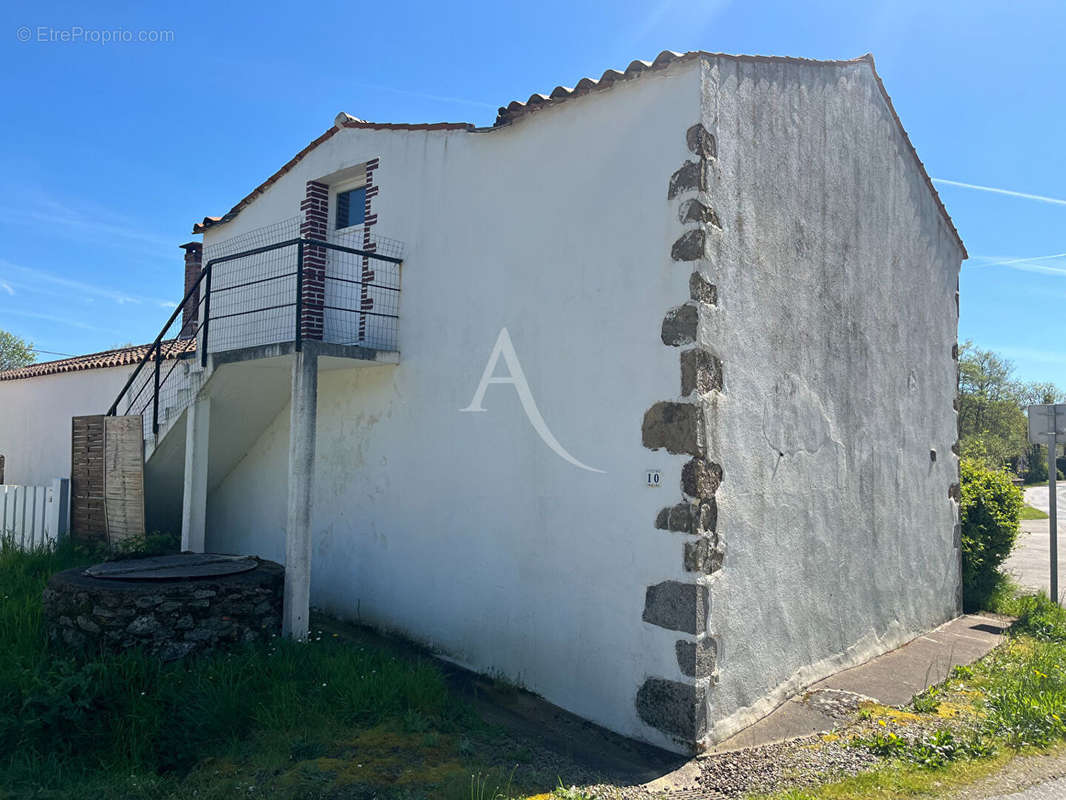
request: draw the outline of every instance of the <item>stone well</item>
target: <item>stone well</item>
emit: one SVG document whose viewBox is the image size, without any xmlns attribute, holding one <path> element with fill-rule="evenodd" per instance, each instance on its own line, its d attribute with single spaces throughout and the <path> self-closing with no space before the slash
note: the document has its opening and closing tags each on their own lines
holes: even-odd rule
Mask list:
<svg viewBox="0 0 1066 800">
<path fill-rule="evenodd" d="M 174 556 L 109 562 L 93 567 L 66 570 L 52 575 L 42 597 L 46 628 L 50 641 L 76 650 L 91 651 L 102 648 L 116 651 L 138 645 L 167 661 L 237 643 L 269 638 L 280 632 L 284 567 L 272 561 L 206 554 L 183 554 Z"/>
</svg>

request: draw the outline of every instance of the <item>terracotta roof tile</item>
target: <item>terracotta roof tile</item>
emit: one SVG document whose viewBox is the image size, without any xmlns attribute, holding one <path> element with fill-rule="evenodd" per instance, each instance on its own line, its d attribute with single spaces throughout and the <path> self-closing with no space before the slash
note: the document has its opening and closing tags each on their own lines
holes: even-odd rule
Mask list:
<svg viewBox="0 0 1066 800">
<path fill-rule="evenodd" d="M 865 63 L 869 65 L 881 94 L 907 145 L 915 159 L 939 210 L 963 253 L 963 258 L 968 258 L 968 254 L 959 234 L 898 115 L 876 67 L 872 54 L 868 53 L 855 59 L 841 60 L 819 60 L 785 56 L 738 55 L 700 51 L 681 52 L 664 51 L 653 61 L 632 61 L 623 73 L 610 69 L 604 72 L 599 79 L 583 78 L 573 88 L 558 86 L 548 95 L 537 93 L 525 101 L 513 101 L 505 107 L 499 109 L 494 127 L 504 126 L 529 113 L 571 98 L 606 88 L 620 80 L 633 78 L 645 72 L 665 68 L 675 63 L 688 61 L 703 57 L 728 59 L 740 62 L 757 63 L 788 63 L 838 66 Z"/>
<path fill-rule="evenodd" d="M 5 381 L 78 371 L 133 365 L 137 364 L 149 354 L 152 344 L 145 344 L 52 361 L 36 363 L 21 368 L 0 372 L 0 381 Z M 164 341 L 161 350 L 164 358 L 173 358 L 186 353 L 194 352 L 196 348 L 196 339 L 177 339 Z"/>
<path fill-rule="evenodd" d="M 513 101 L 505 107 L 500 107 L 492 129 L 503 127 L 541 108 L 609 87 L 618 81 L 631 79 L 649 71 L 664 69 L 674 64 L 702 58 L 720 58 L 751 63 L 789 63 L 837 66 L 865 63 L 869 65 L 884 100 L 917 164 L 938 208 L 966 258 L 968 254 L 956 228 L 901 122 L 878 72 L 871 54 L 848 60 L 819 60 L 785 56 L 738 55 L 701 51 L 677 52 L 664 50 L 652 61 L 634 60 L 622 71 L 608 69 L 597 79 L 586 77 L 578 81 L 574 87 L 557 86 L 548 94 L 534 93 L 526 101 Z M 343 128 L 354 128 L 378 130 L 429 131 L 446 130 L 469 131 L 482 130 L 468 123 L 377 123 L 360 120 L 343 113 L 338 115 L 334 125 L 297 154 L 279 170 L 221 217 L 204 217 L 203 221 L 194 225 L 193 233 L 202 233 L 212 226 L 230 221 L 245 207 L 288 172 L 311 151 Z"/>
</svg>

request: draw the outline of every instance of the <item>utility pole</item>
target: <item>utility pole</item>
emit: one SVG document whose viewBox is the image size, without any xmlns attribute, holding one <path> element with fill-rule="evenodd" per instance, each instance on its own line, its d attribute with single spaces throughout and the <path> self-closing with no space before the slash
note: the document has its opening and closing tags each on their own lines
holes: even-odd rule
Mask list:
<svg viewBox="0 0 1066 800">
<path fill-rule="evenodd" d="M 1059 603 L 1058 580 L 1057 513 L 1057 463 L 1056 458 L 1058 437 L 1066 435 L 1066 404 L 1045 404 L 1028 406 L 1029 438 L 1032 443 L 1046 444 L 1048 452 L 1049 518 L 1050 550 L 1050 595 L 1054 602 Z"/>
</svg>

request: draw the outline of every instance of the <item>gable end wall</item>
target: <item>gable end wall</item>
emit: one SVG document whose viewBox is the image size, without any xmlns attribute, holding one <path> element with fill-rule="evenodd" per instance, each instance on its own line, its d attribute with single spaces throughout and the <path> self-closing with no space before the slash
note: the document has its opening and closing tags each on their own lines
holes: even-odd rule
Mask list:
<svg viewBox="0 0 1066 800">
<path fill-rule="evenodd" d="M 712 581 L 707 634 L 717 642 L 717 683 L 708 695 L 708 740 L 717 742 L 771 710 L 790 693 L 833 671 L 888 650 L 956 615 L 960 577 L 956 502 L 949 495 L 959 476 L 954 452 L 958 272 L 963 255 L 880 92 L 870 65 L 753 64 L 711 57 L 703 58 L 701 122 L 719 144 L 710 182 L 722 233 L 708 240 L 706 271 L 717 287 L 717 312 L 701 324 L 697 344 L 713 351 L 726 366 L 726 391 L 715 396 L 706 418 L 707 458 L 722 462 L 727 472 L 718 495 L 718 534 L 725 545 L 722 568 Z"/>
</svg>

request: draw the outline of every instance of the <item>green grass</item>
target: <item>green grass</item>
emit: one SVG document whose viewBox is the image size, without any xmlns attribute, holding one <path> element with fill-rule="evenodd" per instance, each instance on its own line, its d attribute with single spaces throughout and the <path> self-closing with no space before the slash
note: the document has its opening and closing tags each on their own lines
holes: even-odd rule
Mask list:
<svg viewBox="0 0 1066 800">
<path fill-rule="evenodd" d="M 950 700 L 955 706 L 965 705 L 964 722 L 953 730 L 941 725 L 931 732 L 905 738 L 887 727 L 870 735 L 853 739 L 852 745 L 866 748 L 885 759 L 880 767 L 846 779 L 811 788 L 788 790 L 765 796 L 774 800 L 847 800 L 854 799 L 894 800 L 898 798 L 943 796 L 949 790 L 990 775 L 1020 753 L 1062 747 L 1066 739 L 1066 612 L 1044 595 L 1019 595 L 1015 586 L 1005 579 L 996 593 L 992 610 L 1017 617 L 1007 642 L 973 666 L 956 668 L 951 678 L 941 686 L 921 694 L 911 706 L 917 711 L 936 715 L 940 701 Z"/>
<path fill-rule="evenodd" d="M 964 786 L 994 773 L 1020 753 L 1062 746 L 1066 736 L 1062 718 L 1066 710 L 1066 633 L 1062 611 L 1049 612 L 1048 603 L 1033 598 L 1009 643 L 975 666 L 956 671 L 955 683 L 966 692 L 974 693 L 974 708 L 980 712 L 961 734 L 942 729 L 909 741 L 890 731 L 852 740 L 854 745 L 867 748 L 886 759 L 878 768 L 841 780 L 815 787 L 782 791 L 765 797 L 774 800 L 894 800 L 913 797 L 942 797 L 951 789 Z"/>
<path fill-rule="evenodd" d="M 368 638 L 363 642 L 321 633 L 304 645 L 278 640 L 166 665 L 135 650 L 84 660 L 48 648 L 42 629 L 40 595 L 49 574 L 93 559 L 69 546 L 27 554 L 0 544 L 0 798 L 218 800 L 236 797 L 284 800 L 317 797 L 380 798 L 384 800 L 500 800 L 551 790 L 558 777 L 518 780 L 515 763 L 528 763 L 537 756 L 513 748 L 503 759 L 492 748 L 501 737 L 451 692 L 435 662 Z M 887 730 L 854 743 L 885 754 L 882 767 L 838 783 L 774 795 L 779 800 L 907 797 L 929 795 L 988 774 L 1022 749 L 1056 746 L 1066 740 L 1066 612 L 1043 595 L 1024 596 L 1005 578 L 994 592 L 992 610 L 1018 617 L 1007 643 L 974 666 L 957 669 L 947 683 L 918 697 L 912 708 L 932 720 L 944 704 L 958 704 L 960 695 L 972 699 L 972 721 L 961 730 L 936 727 L 901 744 Z M 585 798 L 580 790 L 559 789 L 537 798 Z"/>
<path fill-rule="evenodd" d="M 48 576 L 58 570 L 90 562 L 91 556 L 66 545 L 56 550 L 27 553 L 0 546 L 0 798 L 232 798 L 303 798 L 339 793 L 346 797 L 447 798 L 498 798 L 516 792 L 505 768 L 483 763 L 477 749 L 490 732 L 464 701 L 451 693 L 435 662 L 381 645 L 354 643 L 333 635 L 317 635 L 304 645 L 279 639 L 165 665 L 135 649 L 82 660 L 47 647 L 42 627 L 40 596 Z"/>
<path fill-rule="evenodd" d="M 853 800 L 900 800 L 913 797 L 942 797 L 951 789 L 968 785 L 992 774 L 1010 761 L 1012 755 L 1005 752 L 989 759 L 952 763 L 941 769 L 931 770 L 898 761 L 891 761 L 876 769 L 835 782 L 816 787 L 788 790 L 764 796 L 768 800 Z"/>
<path fill-rule="evenodd" d="M 845 779 L 810 788 L 786 790 L 765 797 L 775 800 L 845 800 L 863 798 L 894 800 L 898 798 L 943 796 L 950 788 L 967 785 L 996 771 L 1017 755 L 1031 750 L 1062 749 L 1066 734 L 1066 612 L 1044 594 L 1025 595 L 1006 577 L 996 587 L 990 610 L 1017 617 L 1007 642 L 975 665 L 956 668 L 948 681 L 917 696 L 911 706 L 918 718 L 934 724 L 905 736 L 903 729 L 887 723 L 901 713 L 881 708 L 887 715 L 872 734 L 852 738 L 851 745 L 870 750 L 884 759 L 879 767 Z M 877 718 L 877 709 L 867 709 L 866 720 Z M 943 703 L 949 712 L 936 720 Z"/>
<path fill-rule="evenodd" d="M 1027 504 L 1023 506 L 1020 517 L 1021 520 L 1040 520 L 1049 518 L 1049 514 Z"/>
</svg>

